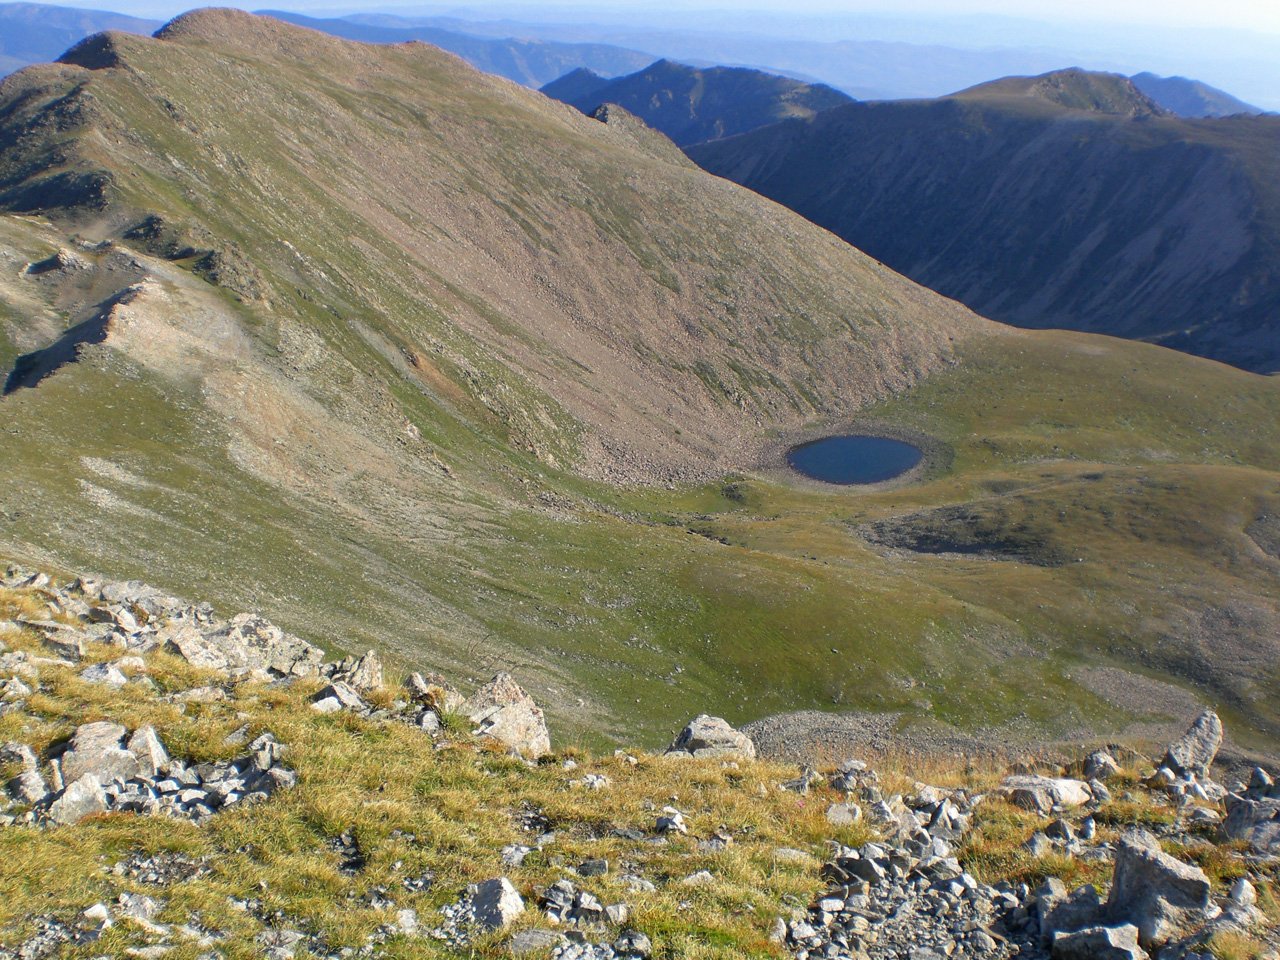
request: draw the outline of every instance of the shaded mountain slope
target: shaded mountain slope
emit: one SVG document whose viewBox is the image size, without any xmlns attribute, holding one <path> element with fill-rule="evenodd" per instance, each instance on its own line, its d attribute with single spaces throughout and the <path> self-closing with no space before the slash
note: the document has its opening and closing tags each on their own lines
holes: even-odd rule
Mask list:
<svg viewBox="0 0 1280 960">
<path fill-rule="evenodd" d="M 125 31 L 140 34 L 150 34 L 160 26 L 158 22 L 105 11 L 30 3 L 0 3 L 0 75 L 30 64 L 50 61 L 56 58 L 70 46 L 88 35 L 107 30 Z"/>
<path fill-rule="evenodd" d="M 632 71 L 652 61 L 653 55 L 612 45 L 596 43 L 568 43 L 546 40 L 483 37 L 429 26 L 380 26 L 357 22 L 347 18 L 315 18 L 291 12 L 263 11 L 264 15 L 347 39 L 370 43 L 386 44 L 423 41 L 453 53 L 479 69 L 510 79 L 527 86 L 540 86 L 574 68 L 587 68 L 610 76 Z"/>
<path fill-rule="evenodd" d="M 575 71 L 542 88 L 542 93 L 589 113 L 602 103 L 616 103 L 683 146 L 741 133 L 785 119 L 811 117 L 817 112 L 851 102 L 851 98 L 832 88 L 744 68 L 719 67 L 700 69 L 662 59 L 631 75 L 608 80 Z"/>
<path fill-rule="evenodd" d="M 1152 114 L 1150 101 L 1117 78 L 1102 78 L 1121 96 L 1100 113 L 1096 82 L 1064 91 L 1060 76 L 1033 80 L 1014 78 L 939 100 L 849 105 L 807 121 L 792 121 L 689 151 L 698 163 L 797 210 L 907 275 L 996 319 L 1028 327 L 1063 327 L 1147 339 L 1263 372 L 1280 369 L 1280 117 L 1246 117 L 1194 121 Z"/>
<path fill-rule="evenodd" d="M 1265 530 L 1280 508 L 1280 382 L 1154 347 L 1083 335 L 1003 329 L 906 280 L 783 208 L 695 168 L 671 142 L 613 106 L 597 121 L 422 44 L 366 47 L 246 14 L 209 10 L 178 19 L 156 39 L 107 34 L 0 84 L 0 370 L 20 375 L 0 404 L 0 554 L 53 569 L 145 578 L 171 593 L 209 598 L 224 614 L 251 608 L 331 651 L 375 647 L 407 665 L 472 680 L 505 668 L 520 678 L 568 740 L 667 742 L 671 717 L 710 711 L 736 722 L 797 710 L 876 712 L 878 724 L 1026 744 L 1071 731 L 1149 731 L 1199 701 L 1221 706 L 1245 747 L 1275 737 L 1280 571 Z M 788 444 L 850 427 L 921 438 L 929 465 L 907 486 L 842 490 L 802 485 L 781 466 Z M 958 555 L 912 549 L 956 543 Z"/>
<path fill-rule="evenodd" d="M 1199 81 L 1178 76 L 1162 77 L 1145 71 L 1130 78 L 1137 88 L 1169 111 L 1186 118 L 1224 117 L 1240 114 L 1262 114 L 1261 109 L 1244 102 L 1226 92 Z"/>
</svg>

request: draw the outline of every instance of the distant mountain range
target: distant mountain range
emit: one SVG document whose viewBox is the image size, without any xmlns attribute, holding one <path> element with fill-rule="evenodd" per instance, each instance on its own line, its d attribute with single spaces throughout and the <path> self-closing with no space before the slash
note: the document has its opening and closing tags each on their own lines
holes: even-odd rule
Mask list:
<svg viewBox="0 0 1280 960">
<path fill-rule="evenodd" d="M 1240 100 L 1230 94 L 1201 82 L 1183 77 L 1161 77 L 1145 71 L 1130 78 L 1135 86 L 1162 106 L 1181 116 L 1191 118 L 1219 117 L 1243 114 L 1258 114 L 1265 111 Z"/>
<path fill-rule="evenodd" d="M 29 3 L 0 3 L 0 75 L 11 72 L 29 64 L 54 60 L 71 46 L 88 35 L 108 29 L 140 34 L 150 34 L 160 26 L 160 22 L 136 18 L 113 12 Z"/>
<path fill-rule="evenodd" d="M 632 72 L 652 62 L 656 58 L 649 54 L 606 44 L 588 43 L 564 43 L 555 41 L 481 37 L 429 26 L 380 26 L 357 22 L 348 18 L 318 19 L 283 11 L 261 11 L 264 15 L 347 39 L 371 43 L 401 43 L 415 40 L 430 43 L 460 57 L 479 69 L 513 80 L 527 86 L 541 86 L 579 67 L 609 76 Z"/>
<path fill-rule="evenodd" d="M 663 59 L 635 73 L 611 80 L 581 68 L 541 88 L 543 93 L 574 106 L 588 114 L 604 102 L 618 104 L 682 146 L 730 136 L 790 118 L 808 118 L 821 111 L 852 102 L 852 98 L 832 87 L 804 82 L 751 69 L 721 67 L 701 69 Z"/>
<path fill-rule="evenodd" d="M 540 86 L 576 68 L 583 67 L 608 76 L 632 72 L 657 59 L 652 55 L 611 45 L 481 37 L 427 26 L 400 25 L 383 26 L 342 19 L 318 19 L 274 10 L 270 16 L 337 36 L 372 43 L 428 42 L 459 56 L 476 67 L 529 86 Z M 32 63 L 50 62 L 75 43 L 89 35 L 109 29 L 151 35 L 161 23 L 104 11 L 24 3 L 0 4 L 0 76 Z"/>
<path fill-rule="evenodd" d="M 848 104 L 806 120 L 791 120 L 687 151 L 699 165 L 787 205 L 899 271 L 985 315 L 1024 327 L 1060 327 L 1146 339 L 1262 372 L 1280 369 L 1280 115 L 1187 120 L 1175 116 L 1123 77 L 1070 70 L 1033 78 L 1008 78 L 940 99 Z"/>
<path fill-rule="evenodd" d="M 717 65 L 744 66 L 836 88 L 863 100 L 931 96 L 1005 75 L 1043 72 L 1062 65 L 1063 54 L 1053 50 L 1008 48 L 973 50 L 934 45 L 879 41 L 820 42 L 790 38 L 741 35 L 727 28 L 722 34 L 673 30 L 613 30 L 581 24 L 544 24 L 508 20 L 472 21 L 457 17 L 412 18 L 382 14 L 360 14 L 339 18 L 318 19 L 292 13 L 272 12 L 272 16 L 349 39 L 388 44 L 420 39 L 459 55 L 477 67 L 530 86 L 542 86 L 580 67 L 606 78 L 631 73 L 665 57 L 705 68 Z M 0 76 L 30 63 L 50 61 L 79 39 L 106 28 L 149 35 L 160 23 L 105 11 L 22 3 L 0 4 Z M 1133 78 L 1138 86 L 1161 105 L 1185 117 L 1219 116 L 1260 110 L 1196 80 L 1143 73 Z"/>
</svg>

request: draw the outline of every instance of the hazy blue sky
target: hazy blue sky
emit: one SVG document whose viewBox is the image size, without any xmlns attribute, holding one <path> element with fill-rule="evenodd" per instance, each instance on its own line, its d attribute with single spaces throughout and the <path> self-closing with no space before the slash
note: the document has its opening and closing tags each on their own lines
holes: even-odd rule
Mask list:
<svg viewBox="0 0 1280 960">
<path fill-rule="evenodd" d="M 1280 4 L 1273 0 L 1218 0 L 1209 4 L 1201 0 L 1066 0 L 1054 4 L 1037 0 L 896 0 L 892 4 L 881 0 L 798 0 L 789 3 L 778 0 L 737 0 L 732 4 L 717 0 L 688 0 L 682 3 L 645 3 L 638 0 L 619 0 L 613 4 L 596 0 L 559 0 L 550 4 L 529 0 L 502 0 L 491 2 L 456 3 L 456 9 L 473 13 L 487 8 L 506 12 L 514 9 L 541 10 L 544 17 L 549 8 L 619 8 L 652 10 L 666 6 L 686 10 L 703 9 L 797 11 L 852 14 L 875 13 L 897 16 L 919 14 L 944 14 L 951 15 L 996 14 L 1051 21 L 1101 21 L 1215 27 L 1280 33 Z M 449 3 L 426 3 L 417 6 L 449 9 Z M 393 4 L 371 2 L 364 5 L 386 7 Z"/>
</svg>

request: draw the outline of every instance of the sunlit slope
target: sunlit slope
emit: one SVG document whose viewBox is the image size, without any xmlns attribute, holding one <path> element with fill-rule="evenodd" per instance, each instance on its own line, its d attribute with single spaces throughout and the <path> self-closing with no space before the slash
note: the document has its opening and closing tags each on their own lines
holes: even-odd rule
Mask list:
<svg viewBox="0 0 1280 960">
<path fill-rule="evenodd" d="M 707 709 L 738 721 L 799 708 L 890 711 L 1004 737 L 1123 729 L 1199 697 L 1226 706 L 1244 737 L 1275 729 L 1273 651 L 1277 573 L 1263 518 L 1277 494 L 1280 398 L 1272 381 L 1166 351 L 1085 336 L 1004 332 L 899 277 L 792 214 L 691 167 L 668 142 L 620 115 L 604 125 L 424 47 L 366 48 L 241 14 L 209 12 L 182 18 L 157 40 L 111 36 L 88 43 L 61 65 L 22 72 L 0 92 L 0 358 L 7 375 L 22 357 L 78 342 L 78 360 L 0 398 L 0 553 L 74 570 L 96 568 L 267 615 L 314 641 L 352 650 L 370 645 L 465 678 L 509 668 L 546 703 L 559 736 L 664 738 L 674 717 Z M 910 487 L 867 493 L 798 487 L 773 468 L 780 445 L 860 418 L 935 437 L 932 473 Z M 1164 701 L 1123 692 L 1137 682 L 1168 694 Z M 928 542 L 966 551 L 927 553 Z"/>
</svg>

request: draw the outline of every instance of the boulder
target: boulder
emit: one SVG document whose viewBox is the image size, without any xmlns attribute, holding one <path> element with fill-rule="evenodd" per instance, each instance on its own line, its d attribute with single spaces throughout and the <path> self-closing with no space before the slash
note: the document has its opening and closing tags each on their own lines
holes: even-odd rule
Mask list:
<svg viewBox="0 0 1280 960">
<path fill-rule="evenodd" d="M 137 758 L 121 745 L 127 730 L 119 724 L 102 721 L 78 726 L 59 763 L 64 784 L 72 784 L 89 774 L 102 785 L 115 780 L 126 780 L 138 774 L 140 768 Z"/>
<path fill-rule="evenodd" d="M 87 816 L 105 812 L 108 807 L 107 798 L 98 779 L 91 774 L 86 774 L 73 782 L 50 804 L 47 815 L 50 820 L 56 823 L 65 825 L 75 823 Z"/>
<path fill-rule="evenodd" d="M 1113 882 L 1105 910 L 1113 922 L 1132 924 L 1138 929 L 1140 943 L 1145 947 L 1158 947 L 1213 918 L 1219 912 L 1213 901 L 1210 881 L 1200 868 L 1184 863 L 1161 850 L 1158 840 L 1147 831 L 1133 830 L 1122 837 L 1116 849 Z"/>
<path fill-rule="evenodd" d="M 474 886 L 470 896 L 471 911 L 474 920 L 480 927 L 490 930 L 499 929 L 508 925 L 524 912 L 525 906 L 522 897 L 506 877 L 487 880 Z"/>
<path fill-rule="evenodd" d="M 38 803 L 45 799 L 49 792 L 48 787 L 40 773 L 34 769 L 29 769 L 22 772 L 10 780 L 7 786 L 10 796 L 17 802 L 30 806 Z"/>
<path fill-rule="evenodd" d="M 460 711 L 476 725 L 475 735 L 494 739 L 527 758 L 536 759 L 549 752 L 551 748 L 548 730 L 543 712 L 508 673 L 500 673 L 461 705 Z"/>
<path fill-rule="evenodd" d="M 724 719 L 701 714 L 688 723 L 665 752 L 669 755 L 687 755 L 700 758 L 705 757 L 738 756 L 753 760 L 756 755 L 755 745 L 747 735 L 736 730 Z"/>
<path fill-rule="evenodd" d="M 1119 764 L 1107 750 L 1095 750 L 1084 760 L 1083 771 L 1084 779 L 1088 781 L 1097 780 L 1102 781 L 1114 776 L 1120 772 Z"/>
<path fill-rule="evenodd" d="M 345 709 L 361 712 L 367 709 L 365 704 L 353 688 L 341 681 L 335 681 L 317 693 L 312 699 L 311 705 L 313 710 L 324 714 L 336 712 Z"/>
<path fill-rule="evenodd" d="M 86 668 L 80 675 L 82 679 L 88 682 L 105 684 L 117 688 L 122 687 L 128 682 L 128 678 L 112 663 L 99 663 Z"/>
<path fill-rule="evenodd" d="M 1229 840 L 1246 840 L 1256 852 L 1266 855 L 1280 854 L 1280 799 L 1231 794 L 1226 800 L 1227 815 L 1222 826 L 1223 833 Z"/>
<path fill-rule="evenodd" d="M 1056 960 L 1148 960 L 1148 954 L 1139 944 L 1137 928 L 1131 924 L 1115 927 L 1093 927 L 1074 932 L 1058 934 L 1053 941 L 1052 956 Z"/>
<path fill-rule="evenodd" d="M 1210 769 L 1223 740 L 1223 728 L 1220 718 L 1213 710 L 1205 710 L 1199 715 L 1185 734 L 1168 747 L 1164 760 L 1158 765 L 1170 769 L 1180 779 L 1196 778 L 1203 780 L 1208 778 Z"/>
<path fill-rule="evenodd" d="M 1087 784 L 1080 780 L 1033 775 L 1008 776 L 1003 782 L 999 792 L 1013 805 L 1045 814 L 1049 813 L 1056 807 L 1071 807 L 1084 805 L 1093 798 Z"/>
</svg>

